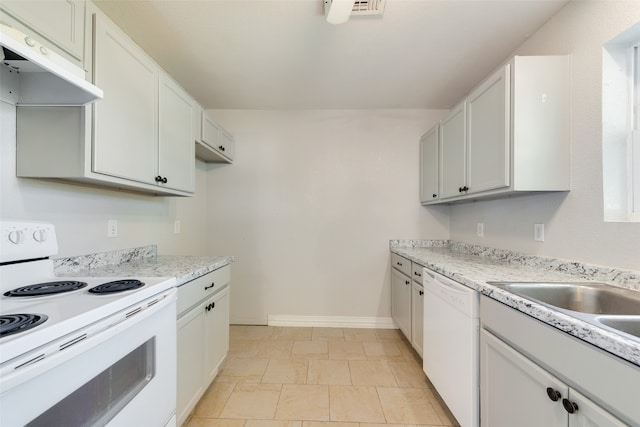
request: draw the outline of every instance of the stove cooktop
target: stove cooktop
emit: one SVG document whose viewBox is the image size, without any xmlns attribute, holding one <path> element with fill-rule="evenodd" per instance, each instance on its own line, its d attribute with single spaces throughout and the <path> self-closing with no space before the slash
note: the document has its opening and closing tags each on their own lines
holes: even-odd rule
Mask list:
<svg viewBox="0 0 640 427">
<path fill-rule="evenodd" d="M 46 290 L 44 295 L 31 295 L 33 285 L 24 285 L 13 289 L 15 291 L 26 288 L 18 292 L 19 296 L 9 296 L 13 290 L 5 290 L 0 296 L 0 316 L 3 330 L 7 324 L 29 315 L 37 316 L 36 320 L 27 321 L 27 326 L 15 332 L 0 336 L 0 344 L 2 348 L 0 355 L 0 364 L 12 358 L 32 350 L 51 341 L 72 333 L 135 305 L 175 286 L 175 278 L 159 277 L 122 278 L 112 277 L 79 277 L 67 278 L 55 277 L 40 282 Z M 56 286 L 49 283 L 79 283 L 83 285 L 58 293 L 49 292 L 51 288 Z"/>
</svg>

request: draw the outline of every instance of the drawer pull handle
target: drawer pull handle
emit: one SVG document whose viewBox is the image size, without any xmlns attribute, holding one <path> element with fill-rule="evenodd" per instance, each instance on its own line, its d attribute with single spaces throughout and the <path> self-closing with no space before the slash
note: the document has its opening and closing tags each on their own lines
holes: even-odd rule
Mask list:
<svg viewBox="0 0 640 427">
<path fill-rule="evenodd" d="M 397 265 L 401 267 L 403 264 L 402 263 L 398 261 L 399 262 L 396 262 Z"/>
<path fill-rule="evenodd" d="M 405 281 L 405 284 L 408 285 L 410 284 L 410 281 Z"/>
<path fill-rule="evenodd" d="M 415 270 L 414 275 L 415 275 L 419 277 L 423 276 L 422 275 L 416 271 Z"/>
<path fill-rule="evenodd" d="M 225 147 L 222 145 L 221 144 L 218 148 L 222 151 L 225 151 Z"/>
<path fill-rule="evenodd" d="M 213 303 L 208 304 L 205 308 L 206 311 L 211 311 L 215 306 L 215 302 L 211 302 Z"/>
<path fill-rule="evenodd" d="M 424 293 L 424 291 L 420 290 L 419 293 L 419 294 L 421 297 Z"/>
<path fill-rule="evenodd" d="M 559 400 L 561 397 L 561 393 L 551 387 L 548 387 L 546 390 L 547 394 L 550 399 L 551 400 L 555 402 Z"/>
<path fill-rule="evenodd" d="M 573 414 L 574 413 L 578 410 L 578 405 L 575 403 L 565 398 L 561 400 L 564 408 L 569 414 Z"/>
<path fill-rule="evenodd" d="M 204 289 L 205 291 L 214 287 L 215 286 L 215 282 L 212 282 L 211 285 L 207 286 L 204 287 Z"/>
</svg>

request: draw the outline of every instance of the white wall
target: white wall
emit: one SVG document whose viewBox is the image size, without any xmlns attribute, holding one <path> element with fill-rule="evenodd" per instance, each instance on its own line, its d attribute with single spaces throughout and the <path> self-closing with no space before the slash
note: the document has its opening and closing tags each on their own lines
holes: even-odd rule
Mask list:
<svg viewBox="0 0 640 427">
<path fill-rule="evenodd" d="M 640 20 L 640 3 L 636 1 L 573 1 L 564 8 L 517 50 L 517 54 L 570 54 L 572 62 L 571 141 L 572 145 L 571 166 L 572 191 L 566 194 L 553 194 L 522 197 L 499 201 L 490 201 L 453 206 L 451 210 L 451 239 L 460 241 L 548 256 L 631 269 L 640 270 L 640 223 L 605 223 L 603 219 L 602 170 L 602 131 L 601 114 L 602 92 L 602 46 L 607 42 Z M 545 223 L 545 242 L 533 242 L 533 223 Z M 485 238 L 476 237 L 476 222 L 485 222 Z"/>
<path fill-rule="evenodd" d="M 232 166 L 211 165 L 208 176 L 209 206 L 209 252 L 236 256 L 232 271 L 232 323 L 265 323 L 268 315 L 343 316 L 390 317 L 389 257 L 388 240 L 395 238 L 448 238 L 448 207 L 427 210 L 418 204 L 418 139 L 446 112 L 429 110 L 313 111 L 270 111 L 210 110 L 211 115 L 234 134 L 236 141 L 236 159 Z"/>
<path fill-rule="evenodd" d="M 56 227 L 59 246 L 59 256 L 70 256 L 156 244 L 160 254 L 206 254 L 206 168 L 203 163 L 197 162 L 196 176 L 197 196 L 190 198 L 169 198 L 150 196 L 107 189 L 16 177 L 15 165 L 16 161 L 15 107 L 0 101 L 0 220 L 22 220 L 52 222 Z M 115 238 L 106 238 L 107 219 L 116 219 L 119 223 L 119 236 Z M 173 234 L 175 219 L 181 220 L 181 234 Z"/>
</svg>

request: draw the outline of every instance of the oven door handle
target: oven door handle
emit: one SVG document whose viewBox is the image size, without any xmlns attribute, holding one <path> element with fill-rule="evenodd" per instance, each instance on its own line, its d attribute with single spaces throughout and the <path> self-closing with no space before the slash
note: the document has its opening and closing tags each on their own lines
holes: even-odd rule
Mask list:
<svg viewBox="0 0 640 427">
<path fill-rule="evenodd" d="M 137 312 L 134 306 L 126 309 L 75 333 L 47 345 L 37 351 L 31 352 L 16 359 L 10 366 L 4 367 L 1 373 L 3 393 L 14 387 L 27 381 L 74 358 L 78 355 L 108 340 L 123 331 L 143 321 L 170 304 L 175 304 L 177 291 L 172 287 L 171 289 L 135 305 L 145 307 Z"/>
</svg>

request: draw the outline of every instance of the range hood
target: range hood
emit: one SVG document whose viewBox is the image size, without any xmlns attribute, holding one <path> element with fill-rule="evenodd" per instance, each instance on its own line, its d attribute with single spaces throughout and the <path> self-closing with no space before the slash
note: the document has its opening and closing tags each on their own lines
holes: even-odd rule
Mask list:
<svg viewBox="0 0 640 427">
<path fill-rule="evenodd" d="M 0 22 L 0 78 L 2 82 L 2 90 L 14 96 L 15 105 L 77 106 L 84 105 L 97 101 L 103 97 L 103 91 L 86 80 L 84 71 L 50 49 L 18 30 Z M 3 99 L 7 95 L 3 93 Z M 6 87 L 12 88 L 7 91 Z"/>
</svg>

